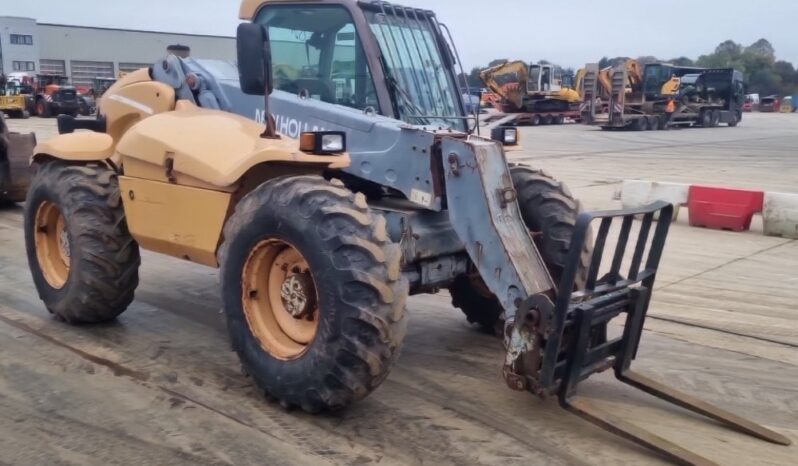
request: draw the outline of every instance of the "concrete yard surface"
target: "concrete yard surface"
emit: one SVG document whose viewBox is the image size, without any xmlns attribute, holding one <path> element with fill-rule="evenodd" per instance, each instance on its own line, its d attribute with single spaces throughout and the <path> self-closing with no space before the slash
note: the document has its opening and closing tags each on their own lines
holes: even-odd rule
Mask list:
<svg viewBox="0 0 798 466">
<path fill-rule="evenodd" d="M 135 303 L 115 322 L 74 328 L 51 318 L 33 287 L 25 253 L 22 206 L 0 209 L 0 465 L 308 464 L 313 465 L 427 464 L 434 465 L 620 465 L 669 464 L 655 454 L 608 433 L 560 409 L 554 400 L 541 401 L 530 394 L 508 390 L 501 376 L 502 342 L 469 326 L 460 312 L 452 307 L 447 293 L 414 297 L 409 302 L 410 325 L 400 359 L 384 384 L 365 400 L 339 413 L 312 416 L 268 402 L 240 372 L 237 358 L 230 349 L 220 305 L 217 271 L 144 251 Z M 798 241 L 762 235 L 759 221 L 750 232 L 734 233 L 688 227 L 686 210 L 672 227 L 637 362 L 637 371 L 769 427 L 798 441 Z M 618 207 L 612 196 L 622 180 L 635 178 L 798 192 L 798 114 L 747 114 L 741 127 L 641 132 L 606 132 L 578 125 L 521 128 L 523 149 L 512 153 L 512 160 L 540 167 L 566 182 L 587 209 Z M 603 409 L 722 464 L 796 465 L 798 446 L 782 447 L 748 437 L 616 382 L 609 374 L 601 374 L 580 385 L 580 393 Z M 9 120 L 12 130 L 36 130 L 40 140 L 54 133 L 54 120 Z"/>
</svg>

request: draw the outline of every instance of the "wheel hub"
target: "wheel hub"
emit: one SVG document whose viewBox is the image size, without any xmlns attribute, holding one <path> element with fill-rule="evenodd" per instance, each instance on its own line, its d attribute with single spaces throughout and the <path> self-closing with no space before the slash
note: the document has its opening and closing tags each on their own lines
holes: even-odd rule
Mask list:
<svg viewBox="0 0 798 466">
<path fill-rule="evenodd" d="M 319 325 L 320 315 L 316 286 L 308 263 L 297 248 L 286 241 L 275 239 L 267 239 L 257 244 L 250 252 L 242 273 L 243 308 L 248 325 L 253 334 L 266 352 L 279 359 L 288 360 L 296 358 L 303 354 L 314 339 Z"/>
<path fill-rule="evenodd" d="M 294 318 L 301 319 L 309 318 L 315 306 L 314 300 L 315 292 L 312 279 L 307 272 L 290 275 L 283 282 L 280 289 L 280 296 L 283 305 L 286 309 Z"/>
</svg>

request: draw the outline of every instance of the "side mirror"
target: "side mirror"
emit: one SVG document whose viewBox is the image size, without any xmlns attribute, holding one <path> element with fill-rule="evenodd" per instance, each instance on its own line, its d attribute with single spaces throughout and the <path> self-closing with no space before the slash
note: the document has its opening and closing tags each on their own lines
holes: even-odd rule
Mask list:
<svg viewBox="0 0 798 466">
<path fill-rule="evenodd" d="M 270 43 L 267 29 L 263 25 L 252 23 L 243 23 L 238 26 L 237 33 L 237 51 L 240 87 L 244 93 L 251 95 L 270 95 L 273 89 L 271 55 Z"/>
</svg>

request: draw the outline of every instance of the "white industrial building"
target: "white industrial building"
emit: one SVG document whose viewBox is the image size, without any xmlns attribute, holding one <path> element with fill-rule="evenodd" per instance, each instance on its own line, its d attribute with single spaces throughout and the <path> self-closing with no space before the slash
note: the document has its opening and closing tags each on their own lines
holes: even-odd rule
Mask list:
<svg viewBox="0 0 798 466">
<path fill-rule="evenodd" d="M 236 53 L 235 37 L 184 34 L 40 23 L 31 18 L 10 17 L 0 16 L 0 73 L 25 72 L 36 74 L 57 74 L 69 77 L 74 85 L 91 86 L 95 77 L 116 77 L 119 72 L 131 71 L 151 64 L 164 55 L 168 46 L 177 44 L 189 46 L 193 56 L 234 62 Z"/>
</svg>

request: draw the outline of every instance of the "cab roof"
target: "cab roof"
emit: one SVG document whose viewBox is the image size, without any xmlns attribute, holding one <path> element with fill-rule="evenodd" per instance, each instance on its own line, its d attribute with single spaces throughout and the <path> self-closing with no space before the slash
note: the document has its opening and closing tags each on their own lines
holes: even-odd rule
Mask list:
<svg viewBox="0 0 798 466">
<path fill-rule="evenodd" d="M 434 16 L 434 12 L 430 10 L 404 6 L 393 4 L 380 0 L 362 1 L 364 0 L 313 0 L 314 3 L 343 4 L 347 4 L 358 5 L 366 7 L 378 8 L 382 5 L 388 7 L 392 6 L 397 9 L 402 10 L 411 10 L 426 16 Z M 239 11 L 239 19 L 247 21 L 252 21 L 255 17 L 262 6 L 269 4 L 293 3 L 295 2 L 308 3 L 307 1 L 297 0 L 242 0 Z"/>
</svg>

